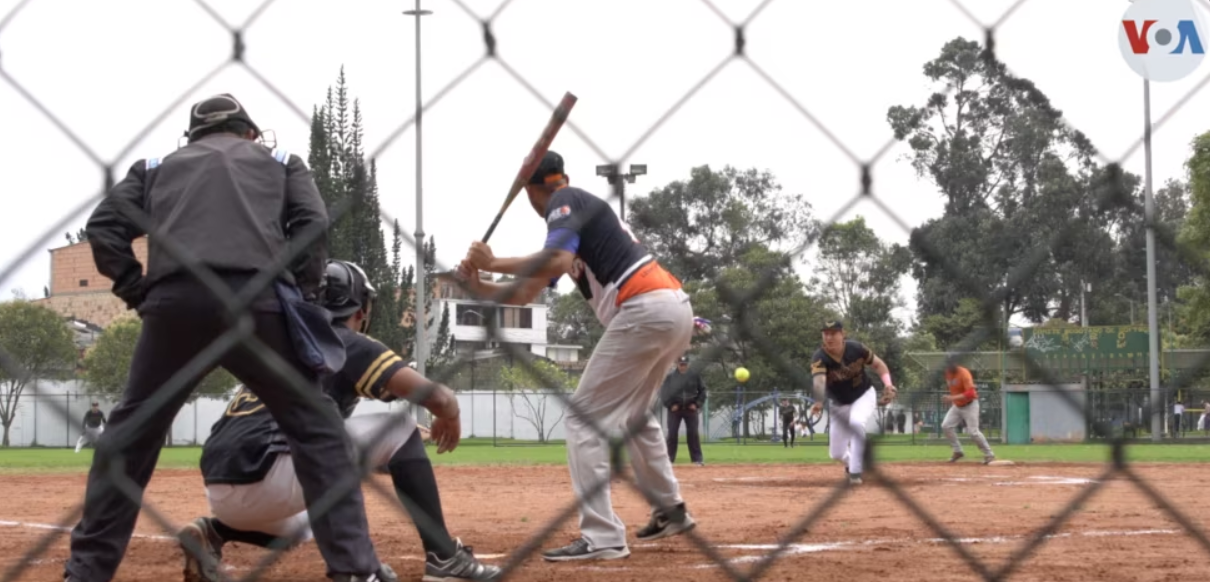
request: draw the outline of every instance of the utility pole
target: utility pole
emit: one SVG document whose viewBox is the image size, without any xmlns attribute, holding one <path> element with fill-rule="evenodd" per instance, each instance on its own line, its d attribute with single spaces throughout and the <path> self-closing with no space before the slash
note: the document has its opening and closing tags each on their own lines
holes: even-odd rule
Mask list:
<svg viewBox="0 0 1210 582">
<path fill-rule="evenodd" d="M 596 166 L 596 174 L 605 178 L 610 185 L 617 185 L 620 201 L 620 207 L 619 218 L 625 223 L 625 183 L 634 183 L 636 177 L 647 173 L 647 168 L 646 164 L 631 164 L 629 173 L 624 174 L 620 174 L 618 165 L 614 164 L 605 164 Z"/>
<path fill-rule="evenodd" d="M 415 9 L 404 11 L 403 14 L 415 17 L 415 128 L 416 133 L 415 156 L 415 176 L 416 224 L 414 233 L 416 249 L 416 274 L 414 318 L 416 328 L 415 355 L 417 372 L 423 377 L 426 373 L 426 364 L 428 353 L 427 303 L 429 296 L 427 289 L 425 273 L 425 235 L 423 228 L 422 125 L 421 60 L 421 18 L 433 12 L 420 9 L 420 0 L 415 0 Z"/>
<path fill-rule="evenodd" d="M 1156 263 L 1154 221 L 1155 214 L 1153 194 L 1152 153 L 1152 130 L 1149 80 L 1144 78 L 1144 116 L 1145 126 L 1144 141 L 1145 163 L 1145 208 L 1148 311 L 1149 361 L 1152 442 L 1162 441 L 1163 425 L 1163 401 L 1160 383 L 1159 362 L 1159 332 L 1157 306 Z"/>
</svg>

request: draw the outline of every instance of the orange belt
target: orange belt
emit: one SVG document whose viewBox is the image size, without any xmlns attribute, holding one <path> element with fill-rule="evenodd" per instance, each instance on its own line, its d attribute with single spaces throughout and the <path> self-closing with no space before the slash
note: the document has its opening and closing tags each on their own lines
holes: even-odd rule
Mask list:
<svg viewBox="0 0 1210 582">
<path fill-rule="evenodd" d="M 620 305 L 630 298 L 653 291 L 665 289 L 678 290 L 682 288 L 681 282 L 674 276 L 660 266 L 657 261 L 653 260 L 647 264 L 641 267 L 629 276 L 620 286 L 617 294 L 616 305 Z"/>
</svg>

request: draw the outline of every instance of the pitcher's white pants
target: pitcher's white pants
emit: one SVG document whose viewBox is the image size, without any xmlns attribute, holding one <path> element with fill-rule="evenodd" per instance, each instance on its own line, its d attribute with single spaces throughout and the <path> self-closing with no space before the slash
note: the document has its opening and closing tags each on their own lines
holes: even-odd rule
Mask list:
<svg viewBox="0 0 1210 582">
<path fill-rule="evenodd" d="M 225 524 L 238 530 L 264 533 L 285 538 L 295 535 L 294 543 L 300 543 L 312 539 L 303 491 L 298 482 L 290 453 L 282 453 L 262 482 L 238 485 L 218 484 L 207 486 L 206 491 L 212 515 Z M 403 446 L 417 429 L 415 421 L 410 415 L 385 412 L 350 417 L 344 423 L 360 454 L 365 454 L 371 467 L 385 466 L 398 449 Z M 370 440 L 380 430 L 386 430 L 375 441 Z"/>
<path fill-rule="evenodd" d="M 866 443 L 866 424 L 876 409 L 876 399 L 875 390 L 871 387 L 852 404 L 841 405 L 832 400 L 829 412 L 829 454 L 832 459 L 846 462 L 850 474 L 859 475 L 863 469 L 863 460 Z"/>
<path fill-rule="evenodd" d="M 78 439 L 77 444 L 75 448 L 75 452 L 78 453 L 86 443 L 95 445 L 101 435 L 104 431 L 104 424 L 97 427 L 87 427 L 83 429 L 83 432 Z"/>
<path fill-rule="evenodd" d="M 569 466 L 573 489 L 580 503 L 580 526 L 582 535 L 592 549 L 626 546 L 625 525 L 613 510 L 610 492 L 610 442 L 593 429 L 593 423 L 614 438 L 626 434 L 628 424 L 638 429 L 625 445 L 638 485 L 652 495 L 655 506 L 672 507 L 682 502 L 677 482 L 668 455 L 663 429 L 651 411 L 653 402 L 672 363 L 690 347 L 693 319 L 689 297 L 682 291 L 661 290 L 642 294 L 626 301 L 599 341 L 572 397 L 565 423 Z"/>
</svg>

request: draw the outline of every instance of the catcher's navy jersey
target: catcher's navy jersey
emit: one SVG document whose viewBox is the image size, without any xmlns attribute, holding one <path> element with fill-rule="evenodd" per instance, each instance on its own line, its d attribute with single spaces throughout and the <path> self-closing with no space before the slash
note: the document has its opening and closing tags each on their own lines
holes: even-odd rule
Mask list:
<svg viewBox="0 0 1210 582">
<path fill-rule="evenodd" d="M 274 463 L 278 454 L 290 452 L 287 443 L 269 411 L 247 387 L 240 386 L 223 415 L 213 426 L 203 448 L 200 467 L 206 484 L 245 484 L 261 481 Z M 323 381 L 324 392 L 335 402 L 343 418 L 350 417 L 362 397 L 388 402 L 397 398 L 386 389 L 389 379 L 407 364 L 394 351 L 371 337 L 352 331 L 341 324 L 334 328 L 346 346 L 347 360 L 343 368 Z"/>
<path fill-rule="evenodd" d="M 839 404 L 844 405 L 853 403 L 873 386 L 865 368 L 873 362 L 874 354 L 863 344 L 856 341 L 846 340 L 841 361 L 837 362 L 821 347 L 814 354 L 811 361 L 811 376 L 826 374 L 826 390 L 828 396 Z"/>
<path fill-rule="evenodd" d="M 623 302 L 631 297 L 658 289 L 681 289 L 680 282 L 656 263 L 655 259 L 633 235 L 608 203 L 579 188 L 565 187 L 555 192 L 546 208 L 548 231 L 545 248 L 558 248 L 577 254 L 571 275 L 583 297 L 589 302 L 601 323 L 607 326 Z M 557 283 L 557 278 L 550 283 Z"/>
</svg>

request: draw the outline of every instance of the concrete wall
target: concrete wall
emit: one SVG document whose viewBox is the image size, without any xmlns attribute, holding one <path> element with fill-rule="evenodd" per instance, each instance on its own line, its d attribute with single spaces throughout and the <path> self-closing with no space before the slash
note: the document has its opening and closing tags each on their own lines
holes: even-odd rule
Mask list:
<svg viewBox="0 0 1210 582">
<path fill-rule="evenodd" d="M 1007 439 L 1008 410 L 1006 393 L 1017 392 L 1025 392 L 1030 394 L 1030 437 L 1032 443 L 1059 442 L 1083 442 L 1087 435 L 1086 406 L 1086 386 L 1081 383 L 1056 385 L 1032 384 L 1025 385 L 1013 384 L 1006 385 L 1002 395 L 1001 434 Z"/>
<path fill-rule="evenodd" d="M 12 447 L 74 447 L 81 433 L 82 417 L 95 399 L 107 417 L 117 402 L 115 398 L 93 394 L 78 380 L 63 382 L 39 381 L 36 386 L 28 387 L 21 397 L 10 433 L 10 442 Z M 563 406 L 557 396 L 531 392 L 512 395 L 505 392 L 460 392 L 458 397 L 462 412 L 462 437 L 467 438 L 472 436 L 537 441 L 539 423 L 549 439 L 563 439 Z M 203 444 L 209 435 L 210 429 L 223 413 L 227 403 L 225 399 L 199 398 L 192 403 L 186 404 L 176 416 L 171 430 L 172 444 L 179 445 Z M 395 411 L 408 407 L 408 403 L 387 403 L 363 400 L 354 411 L 356 415 Z M 425 424 L 429 423 L 427 413 L 420 408 L 419 413 Z"/>
</svg>

